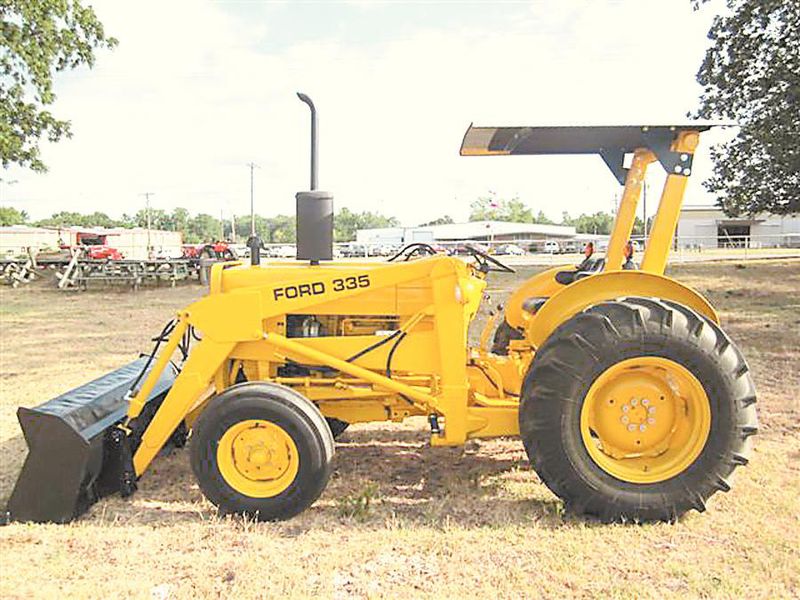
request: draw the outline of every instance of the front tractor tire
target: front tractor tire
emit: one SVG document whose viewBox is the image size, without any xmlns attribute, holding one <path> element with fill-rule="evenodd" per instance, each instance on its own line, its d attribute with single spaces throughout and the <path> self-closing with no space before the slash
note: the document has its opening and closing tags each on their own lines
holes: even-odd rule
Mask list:
<svg viewBox="0 0 800 600">
<path fill-rule="evenodd" d="M 247 382 L 234 385 L 212 399 L 195 423 L 191 439 L 191 464 L 199 485 L 206 498 L 218 507 L 221 514 L 242 514 L 263 521 L 286 520 L 305 510 L 318 498 L 328 482 L 334 450 L 333 438 L 325 420 L 315 405 L 294 390 L 279 385 L 262 382 Z"/>
<path fill-rule="evenodd" d="M 757 430 L 755 389 L 744 357 L 717 324 L 683 305 L 666 300 L 633 297 L 592 306 L 559 326 L 537 352 L 523 386 L 519 416 L 520 432 L 529 458 L 542 481 L 563 500 L 568 511 L 600 517 L 603 521 L 674 521 L 691 508 L 704 512 L 707 500 L 717 491 L 728 491 L 734 468 L 748 463 L 751 437 Z"/>
</svg>

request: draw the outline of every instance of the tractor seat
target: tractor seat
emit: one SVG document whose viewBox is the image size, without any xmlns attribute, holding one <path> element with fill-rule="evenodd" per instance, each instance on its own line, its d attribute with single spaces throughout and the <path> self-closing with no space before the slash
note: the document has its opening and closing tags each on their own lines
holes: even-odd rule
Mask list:
<svg viewBox="0 0 800 600">
<path fill-rule="evenodd" d="M 562 285 L 568 285 L 593 273 L 601 271 L 605 264 L 605 258 L 587 258 L 573 270 L 569 271 L 561 271 L 555 274 L 555 280 Z"/>
<path fill-rule="evenodd" d="M 522 310 L 532 315 L 536 314 L 541 307 L 550 297 L 538 297 L 534 296 L 526 299 L 522 304 Z"/>
</svg>

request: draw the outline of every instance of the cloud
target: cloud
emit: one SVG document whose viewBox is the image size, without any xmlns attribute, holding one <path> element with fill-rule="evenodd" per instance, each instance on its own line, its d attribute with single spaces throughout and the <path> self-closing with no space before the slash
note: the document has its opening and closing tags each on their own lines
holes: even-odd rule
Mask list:
<svg viewBox="0 0 800 600">
<path fill-rule="evenodd" d="M 491 4 L 464 7 L 465 18 L 451 18 L 440 5 L 428 20 L 426 4 L 399 6 L 365 3 L 330 6 L 315 20 L 319 4 L 299 4 L 102 2 L 95 6 L 108 31 L 121 40 L 114 53 L 101 52 L 95 69 L 78 71 L 59 78 L 56 114 L 73 120 L 74 139 L 47 147 L 43 156 L 52 169 L 46 176 L 13 171 L 20 183 L 4 192 L 11 203 L 40 218 L 58 210 L 134 212 L 144 204 L 140 192 L 154 191 L 153 206 L 169 209 L 180 205 L 194 212 L 249 211 L 249 161 L 256 160 L 256 205 L 260 214 L 292 213 L 295 192 L 308 186 L 308 110 L 293 96 L 296 90 L 310 94 L 319 108 L 321 123 L 321 186 L 334 192 L 336 206 L 383 211 L 411 224 L 446 214 L 465 219 L 470 201 L 492 188 L 502 196 L 516 195 L 555 218 L 565 209 L 573 213 L 610 209 L 618 187 L 598 157 L 461 158 L 456 153 L 467 124 L 521 124 L 626 123 L 679 121 L 694 104 L 698 90 L 693 78 L 705 47 L 709 15 L 692 12 L 689 4 L 633 0 L 609 3 L 546 0 L 525 5 Z M 693 177 L 688 200 L 707 202 L 697 177 Z M 698 156 L 695 173 L 701 176 L 708 163 Z"/>
</svg>

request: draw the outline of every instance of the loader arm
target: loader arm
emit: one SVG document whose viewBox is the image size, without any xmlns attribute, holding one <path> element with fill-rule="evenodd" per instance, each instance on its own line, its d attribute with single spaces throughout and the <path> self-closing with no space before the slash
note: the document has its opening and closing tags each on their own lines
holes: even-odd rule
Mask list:
<svg viewBox="0 0 800 600">
<path fill-rule="evenodd" d="M 379 388 L 405 396 L 423 411 L 447 415 L 448 425 L 443 443 L 460 443 L 466 440 L 468 424 L 465 407 L 468 390 L 466 371 L 466 326 L 478 307 L 483 286 L 477 285 L 467 266 L 457 258 L 432 257 L 398 265 L 371 265 L 353 277 L 364 286 L 351 289 L 341 285 L 343 267 L 308 268 L 304 264 L 286 277 L 259 285 L 268 269 L 244 267 L 235 265 L 216 265 L 210 279 L 217 290 L 179 312 L 178 322 L 155 366 L 130 404 L 128 420 L 136 418 L 144 405 L 144 400 L 189 326 L 200 332 L 203 338 L 192 350 L 175 382 L 144 433 L 133 459 L 136 476 L 141 475 L 184 418 L 197 407 L 202 393 L 215 379 L 228 359 L 237 354 L 236 347 L 249 348 L 256 342 L 267 353 L 277 353 L 324 365 L 370 383 Z M 441 363 L 439 395 L 431 394 L 345 360 L 346 356 L 321 351 L 308 344 L 265 329 L 265 321 L 281 315 L 302 313 L 327 302 L 347 302 L 360 296 L 411 284 L 416 281 L 430 281 L 433 305 L 423 313 L 434 320 L 437 347 L 449 349 Z M 458 353 L 453 348 L 453 339 L 461 339 Z"/>
</svg>

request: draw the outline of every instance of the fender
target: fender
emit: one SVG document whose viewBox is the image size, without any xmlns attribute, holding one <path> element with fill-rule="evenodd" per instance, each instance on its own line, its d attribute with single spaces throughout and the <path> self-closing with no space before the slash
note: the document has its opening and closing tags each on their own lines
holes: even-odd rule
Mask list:
<svg viewBox="0 0 800 600">
<path fill-rule="evenodd" d="M 718 324 L 720 319 L 711 304 L 698 292 L 668 277 L 639 270 L 602 272 L 579 280 L 563 288 L 551 297 L 525 325 L 527 340 L 535 347 L 540 347 L 555 329 L 567 319 L 590 306 L 620 297 L 633 296 L 653 297 L 675 301 L 696 311 Z"/>
</svg>

